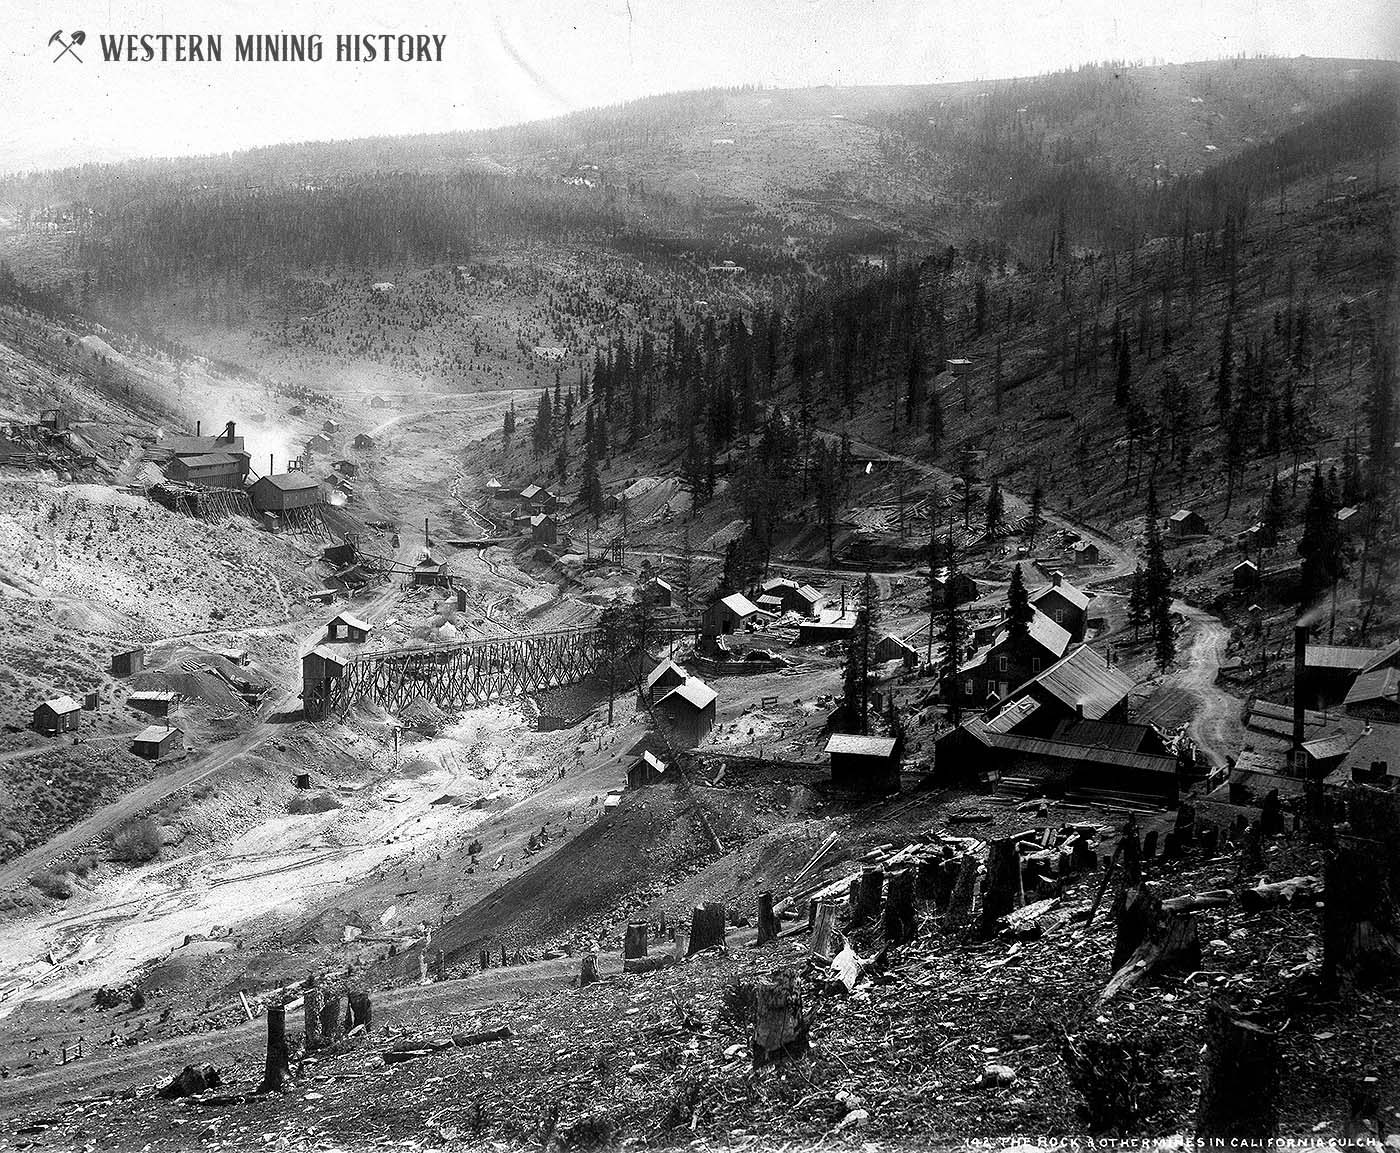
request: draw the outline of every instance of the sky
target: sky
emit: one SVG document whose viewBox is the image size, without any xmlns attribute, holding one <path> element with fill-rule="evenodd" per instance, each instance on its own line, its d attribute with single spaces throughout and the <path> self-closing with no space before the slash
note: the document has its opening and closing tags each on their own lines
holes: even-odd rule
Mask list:
<svg viewBox="0 0 1400 1153">
<path fill-rule="evenodd" d="M 1249 53 L 1400 59 L 1400 4 L 1385 0 L 1026 0 L 334 0 L 6 0 L 6 33 L 0 44 L 0 173 L 133 157 L 215 153 L 289 141 L 494 127 L 668 91 L 748 83 L 782 87 L 938 82 L 1028 75 L 1103 59 L 1187 61 Z M 101 34 L 220 33 L 224 42 L 223 63 L 105 63 Z M 441 62 L 333 62 L 337 34 L 445 35 Z M 318 63 L 234 63 L 234 35 L 283 32 L 322 36 L 328 58 Z M 86 34 L 75 54 L 60 55 L 76 30 Z"/>
</svg>

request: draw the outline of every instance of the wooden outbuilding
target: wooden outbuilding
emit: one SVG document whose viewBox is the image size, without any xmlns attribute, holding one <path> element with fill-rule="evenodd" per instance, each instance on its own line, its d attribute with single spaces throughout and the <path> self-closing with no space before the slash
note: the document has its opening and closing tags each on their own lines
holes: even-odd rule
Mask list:
<svg viewBox="0 0 1400 1153">
<path fill-rule="evenodd" d="M 832 783 L 835 787 L 882 795 L 899 789 L 900 756 L 899 742 L 894 738 L 845 734 L 835 734 L 829 739 L 825 750 L 829 759 Z"/>
<path fill-rule="evenodd" d="M 180 729 L 168 726 L 150 725 L 135 736 L 131 748 L 134 754 L 147 760 L 156 760 L 167 755 L 181 746 L 182 733 Z"/>
<path fill-rule="evenodd" d="M 648 786 L 662 780 L 668 766 L 651 752 L 645 749 L 627 771 L 627 788 L 634 789 Z"/>
<path fill-rule="evenodd" d="M 1172 536 L 1178 539 L 1184 539 L 1208 535 L 1208 528 L 1204 519 L 1195 511 L 1188 509 L 1178 509 L 1168 520 L 1169 530 Z"/>
<path fill-rule="evenodd" d="M 366 641 L 372 626 L 360 618 L 347 612 L 342 612 L 328 622 L 327 638 L 332 641 L 355 643 L 362 643 Z"/>
<path fill-rule="evenodd" d="M 127 677 L 138 673 L 144 669 L 147 654 L 145 649 L 139 647 L 113 654 L 111 661 L 111 674 L 115 677 Z"/>
<path fill-rule="evenodd" d="M 294 509 L 311 508 L 321 503 L 321 486 L 317 480 L 302 471 L 293 471 L 277 474 L 272 474 L 260 477 L 248 490 L 254 509 L 260 512 L 269 511 L 279 513 Z"/>
<path fill-rule="evenodd" d="M 53 736 L 66 732 L 77 731 L 82 707 L 80 703 L 69 696 L 65 695 L 42 702 L 34 709 L 32 723 L 33 728 L 44 735 Z"/>
<path fill-rule="evenodd" d="M 713 635 L 733 633 L 755 618 L 760 610 L 747 597 L 740 593 L 733 593 L 716 601 L 705 610 L 701 617 L 702 632 Z"/>
<path fill-rule="evenodd" d="M 688 748 L 702 743 L 715 721 L 717 693 L 698 678 L 691 677 L 661 697 L 654 706 L 656 711 L 668 724 L 677 740 Z"/>
</svg>

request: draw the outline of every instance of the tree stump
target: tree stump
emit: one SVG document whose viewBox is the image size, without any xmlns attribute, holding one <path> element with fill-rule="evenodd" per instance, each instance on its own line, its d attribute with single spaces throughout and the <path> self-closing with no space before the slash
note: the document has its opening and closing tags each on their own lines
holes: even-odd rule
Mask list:
<svg viewBox="0 0 1400 1153">
<path fill-rule="evenodd" d="M 977 892 L 979 863 L 973 854 L 969 853 L 961 857 L 955 885 L 942 920 L 942 931 L 951 934 L 962 934 L 971 925 Z"/>
<path fill-rule="evenodd" d="M 1277 1103 L 1279 1052 L 1277 1035 L 1235 1015 L 1228 1007 L 1216 1000 L 1207 1009 L 1205 1051 L 1201 1067 L 1201 1083 L 1196 1134 L 1198 1139 L 1215 1140 L 1224 1138 L 1267 1139 L 1278 1135 Z"/>
<path fill-rule="evenodd" d="M 775 939 L 779 932 L 779 924 L 773 908 L 773 893 L 766 891 L 759 894 L 758 903 L 757 930 L 757 941 L 759 945 L 765 944 Z"/>
<path fill-rule="evenodd" d="M 705 902 L 693 908 L 690 938 L 687 950 L 688 956 L 704 949 L 725 945 L 725 915 L 724 904 L 717 902 Z"/>
<path fill-rule="evenodd" d="M 487 950 L 483 949 L 479 951 L 479 969 L 484 970 L 490 967 L 490 954 Z"/>
<path fill-rule="evenodd" d="M 1158 842 L 1158 830 L 1150 829 L 1144 835 L 1142 841 L 1142 863 L 1151 864 L 1157 858 Z"/>
<path fill-rule="evenodd" d="M 1281 835 L 1284 831 L 1284 822 L 1278 789 L 1271 789 L 1264 798 L 1261 804 L 1259 821 L 1261 835 L 1265 838 Z"/>
<path fill-rule="evenodd" d="M 755 987 L 755 999 L 752 1050 L 753 1064 L 757 1067 L 801 1056 L 808 1049 L 808 1027 L 802 1011 L 801 995 L 794 974 L 781 970 L 759 981 Z"/>
<path fill-rule="evenodd" d="M 624 940 L 624 960 L 641 958 L 647 956 L 649 948 L 649 926 L 647 922 L 635 921 L 628 924 Z"/>
<path fill-rule="evenodd" d="M 1175 819 L 1174 828 L 1184 834 L 1188 842 L 1194 835 L 1194 828 L 1196 821 L 1196 809 L 1192 803 L 1184 801 L 1179 804 Z"/>
<path fill-rule="evenodd" d="M 1244 833 L 1241 843 L 1237 872 L 1237 876 L 1241 879 L 1259 872 L 1263 866 L 1262 839 L 1261 826 L 1257 820 L 1249 824 Z"/>
<path fill-rule="evenodd" d="M 1019 853 L 1014 839 L 1004 838 L 990 842 L 982 900 L 981 934 L 986 938 L 995 935 L 999 918 L 1008 914 L 1024 904 Z"/>
<path fill-rule="evenodd" d="M 884 885 L 885 875 L 883 870 L 874 868 L 865 868 L 852 884 L 851 895 L 851 925 L 861 925 L 873 920 L 880 911 Z"/>
<path fill-rule="evenodd" d="M 812 958 L 823 964 L 828 963 L 832 957 L 831 938 L 835 921 L 835 905 L 826 901 L 812 902 L 812 928 L 809 943 L 809 952 Z"/>
<path fill-rule="evenodd" d="M 948 858 L 939 862 L 933 903 L 937 912 L 942 913 L 946 911 L 954 893 L 962 867 L 960 858 Z"/>
<path fill-rule="evenodd" d="M 914 900 L 914 874 L 906 868 L 889 873 L 883 916 L 883 937 L 886 946 L 901 945 L 913 940 L 917 930 Z"/>
<path fill-rule="evenodd" d="M 1193 913 L 1171 913 L 1153 927 L 1148 937 L 1113 976 L 1100 998 L 1101 1003 L 1109 1001 L 1120 992 L 1130 989 L 1146 980 L 1174 973 L 1185 974 L 1199 969 L 1202 954 Z"/>
<path fill-rule="evenodd" d="M 285 1026 L 286 1011 L 284 1005 L 270 1005 L 266 1008 L 267 1030 L 267 1045 L 264 1077 L 258 1089 L 260 1093 L 280 1091 L 290 1076 L 290 1068 Z"/>
<path fill-rule="evenodd" d="M 1203 852 L 1207 857 L 1212 857 L 1217 853 L 1219 845 L 1219 828 L 1213 824 L 1202 824 L 1199 828 L 1199 842 Z"/>
<path fill-rule="evenodd" d="M 579 979 L 579 989 L 584 988 L 598 980 L 596 953 L 584 953 L 581 959 Z"/>
<path fill-rule="evenodd" d="M 348 993 L 348 1004 L 350 1025 L 351 1029 L 363 1027 L 363 1031 L 367 1036 L 371 1030 L 371 998 L 368 992 L 357 991 Z"/>
<path fill-rule="evenodd" d="M 304 1047 L 306 1052 L 311 1052 L 322 1046 L 321 1016 L 325 1000 L 323 990 L 317 986 L 311 986 L 305 990 L 303 996 L 304 1018 Z"/>
<path fill-rule="evenodd" d="M 1111 972 L 1118 972 L 1129 958 L 1150 935 L 1162 916 L 1161 904 L 1146 883 L 1139 887 L 1123 891 L 1115 905 L 1116 932 L 1114 950 L 1111 960 Z"/>
<path fill-rule="evenodd" d="M 937 902 L 940 887 L 939 876 L 942 863 L 938 858 L 926 857 L 917 860 L 915 882 L 915 900 L 920 903 Z"/>
<path fill-rule="evenodd" d="M 324 994 L 324 1001 L 321 1012 L 321 1027 L 320 1032 L 323 1044 L 329 1046 L 344 1039 L 344 1018 L 340 996 L 336 994 Z"/>
<path fill-rule="evenodd" d="M 1344 996 L 1356 990 L 1400 980 L 1400 867 L 1387 860 L 1387 853 L 1397 854 L 1396 845 L 1400 840 L 1400 798 L 1376 796 L 1371 803 L 1379 812 L 1374 831 L 1355 811 L 1356 803 L 1349 791 L 1348 806 L 1352 834 L 1338 834 L 1336 848 L 1326 862 L 1323 919 L 1323 984 L 1331 993 Z M 1387 833 L 1393 840 L 1387 842 L 1356 835 L 1358 821 L 1368 831 Z M 1387 808 L 1394 825 L 1386 829 Z"/>
</svg>

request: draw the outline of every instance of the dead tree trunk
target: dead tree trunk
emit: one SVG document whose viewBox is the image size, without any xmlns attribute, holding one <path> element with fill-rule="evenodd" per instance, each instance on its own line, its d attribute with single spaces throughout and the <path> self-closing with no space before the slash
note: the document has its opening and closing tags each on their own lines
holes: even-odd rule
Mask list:
<svg viewBox="0 0 1400 1153">
<path fill-rule="evenodd" d="M 338 994 L 326 994 L 321 1012 L 321 1027 L 320 1031 L 323 1043 L 328 1046 L 338 1043 L 344 1037 L 344 1019 L 341 999 Z"/>
<path fill-rule="evenodd" d="M 362 1028 L 367 1036 L 371 1030 L 371 1000 L 369 992 L 350 992 L 348 996 L 348 1003 L 351 1029 Z"/>
<path fill-rule="evenodd" d="M 779 971 L 758 982 L 755 989 L 754 1029 L 752 1045 L 753 1062 L 755 1067 L 800 1056 L 808 1049 L 808 1027 L 802 1011 L 801 994 L 792 972 Z"/>
<path fill-rule="evenodd" d="M 934 856 L 919 859 L 916 866 L 915 889 L 915 900 L 920 903 L 936 902 L 939 891 L 939 873 L 942 861 Z"/>
<path fill-rule="evenodd" d="M 598 980 L 596 954 L 590 952 L 582 955 L 579 978 L 579 989 L 584 988 Z"/>
<path fill-rule="evenodd" d="M 303 997 L 304 1015 L 304 1047 L 306 1052 L 312 1052 L 322 1045 L 321 1016 L 325 1000 L 323 990 L 317 986 L 311 986 L 305 990 Z"/>
<path fill-rule="evenodd" d="M 687 950 L 688 956 L 704 949 L 725 945 L 725 912 L 723 904 L 718 902 L 706 902 L 693 908 L 690 938 Z"/>
<path fill-rule="evenodd" d="M 1259 820 L 1261 835 L 1266 838 L 1281 835 L 1284 831 L 1284 823 L 1278 789 L 1272 789 L 1266 795 L 1261 805 Z"/>
<path fill-rule="evenodd" d="M 286 1007 L 279 1005 L 270 1005 L 266 1008 L 267 1028 L 267 1045 L 264 1077 L 257 1092 L 280 1091 L 290 1076 L 290 1068 L 285 1026 Z"/>
<path fill-rule="evenodd" d="M 1277 1035 L 1239 1017 L 1218 1001 L 1207 1008 L 1205 1051 L 1201 1068 L 1201 1088 L 1196 1130 L 1198 1139 L 1213 1140 L 1224 1138 L 1268 1139 L 1278 1134 L 1277 1100 L 1279 1053 Z"/>
<path fill-rule="evenodd" d="M 1016 842 L 1008 837 L 990 842 L 982 902 L 981 934 L 986 938 L 995 935 L 999 918 L 1024 905 L 1020 860 Z"/>
<path fill-rule="evenodd" d="M 914 900 L 914 875 L 909 870 L 901 869 L 893 872 L 889 875 L 883 915 L 883 937 L 886 946 L 901 945 L 913 940 L 916 934 L 916 926 Z"/>
<path fill-rule="evenodd" d="M 649 926 L 647 922 L 634 921 L 629 923 L 626 932 L 624 942 L 624 960 L 642 958 L 647 956 L 649 949 Z"/>
<path fill-rule="evenodd" d="M 773 910 L 773 896 L 771 892 L 766 891 L 759 894 L 758 903 L 757 926 L 757 942 L 760 946 L 773 940 L 778 936 L 779 928 L 778 922 Z"/>
<path fill-rule="evenodd" d="M 851 885 L 851 926 L 860 925 L 873 920 L 880 910 L 884 884 L 884 871 L 867 867 Z"/>
<path fill-rule="evenodd" d="M 951 934 L 963 934 L 972 923 L 974 906 L 976 901 L 979 863 L 973 854 L 969 853 L 962 856 L 955 885 L 942 920 L 942 931 Z"/>
<path fill-rule="evenodd" d="M 809 952 L 812 957 L 824 964 L 829 962 L 833 954 L 831 940 L 835 919 L 835 907 L 831 902 L 822 901 L 813 903 L 812 929 L 809 944 Z"/>
</svg>

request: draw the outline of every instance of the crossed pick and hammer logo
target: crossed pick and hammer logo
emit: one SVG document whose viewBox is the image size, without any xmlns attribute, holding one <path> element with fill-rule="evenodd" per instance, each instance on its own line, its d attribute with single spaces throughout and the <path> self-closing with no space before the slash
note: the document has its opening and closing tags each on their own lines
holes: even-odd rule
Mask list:
<svg viewBox="0 0 1400 1153">
<path fill-rule="evenodd" d="M 76 31 L 70 34 L 69 38 L 65 40 L 62 30 L 58 30 L 50 37 L 49 46 L 57 44 L 62 46 L 62 50 L 54 59 L 54 63 L 66 55 L 70 55 L 76 60 L 82 62 L 75 49 L 85 43 L 86 37 L 85 31 Z"/>
</svg>

